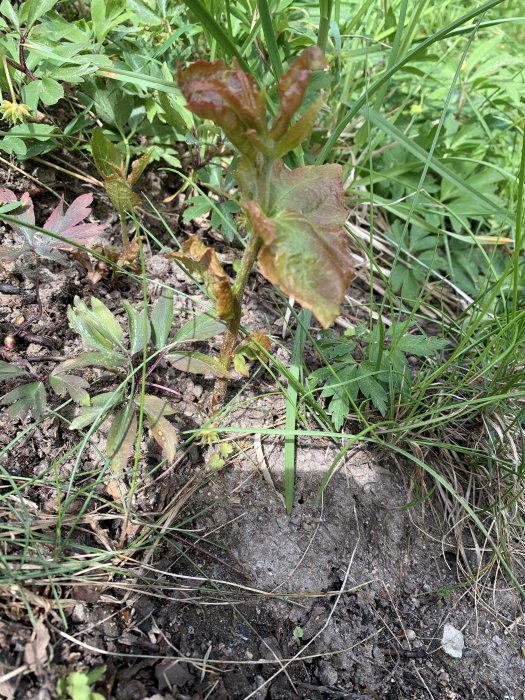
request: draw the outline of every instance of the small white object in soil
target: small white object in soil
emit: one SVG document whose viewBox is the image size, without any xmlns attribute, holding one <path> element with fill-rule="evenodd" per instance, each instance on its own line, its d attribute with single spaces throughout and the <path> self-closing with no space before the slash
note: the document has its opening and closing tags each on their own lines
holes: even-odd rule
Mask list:
<svg viewBox="0 0 525 700">
<path fill-rule="evenodd" d="M 447 623 L 444 627 L 442 641 L 442 648 L 445 653 L 454 658 L 462 658 L 464 643 L 464 637 L 461 631 L 460 631 L 453 626 Z"/>
</svg>

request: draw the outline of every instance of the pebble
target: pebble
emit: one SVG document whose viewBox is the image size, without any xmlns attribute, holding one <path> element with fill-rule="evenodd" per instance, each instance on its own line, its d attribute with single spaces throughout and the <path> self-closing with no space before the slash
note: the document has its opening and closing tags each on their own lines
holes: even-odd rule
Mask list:
<svg viewBox="0 0 525 700">
<path fill-rule="evenodd" d="M 417 636 L 415 631 L 411 629 L 406 629 L 405 632 L 406 639 L 410 641 L 413 641 L 416 637 Z"/>
</svg>

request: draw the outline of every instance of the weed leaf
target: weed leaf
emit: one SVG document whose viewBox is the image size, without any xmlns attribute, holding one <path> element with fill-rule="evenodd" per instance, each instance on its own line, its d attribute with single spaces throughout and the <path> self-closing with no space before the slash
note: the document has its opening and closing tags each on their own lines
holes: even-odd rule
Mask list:
<svg viewBox="0 0 525 700">
<path fill-rule="evenodd" d="M 173 322 L 174 315 L 173 306 L 173 290 L 168 288 L 163 288 L 159 297 L 153 307 L 151 314 L 151 322 L 153 341 L 157 350 L 163 349 L 169 336 Z"/>
<path fill-rule="evenodd" d="M 30 414 L 36 421 L 42 416 L 46 408 L 46 394 L 44 386 L 42 382 L 37 381 L 20 385 L 5 395 L 0 400 L 0 405 L 9 405 L 7 412 L 9 417 L 13 419 L 19 418 L 23 420 Z"/>
<path fill-rule="evenodd" d="M 211 375 L 215 377 L 231 379 L 234 376 L 222 366 L 218 359 L 211 357 L 199 352 L 182 352 L 167 355 L 167 358 L 175 368 L 185 372 L 207 375 Z"/>
<path fill-rule="evenodd" d="M 27 371 L 22 369 L 11 363 L 3 361 L 0 361 L 0 380 L 4 380 L 12 378 L 20 377 L 28 375 Z"/>
</svg>

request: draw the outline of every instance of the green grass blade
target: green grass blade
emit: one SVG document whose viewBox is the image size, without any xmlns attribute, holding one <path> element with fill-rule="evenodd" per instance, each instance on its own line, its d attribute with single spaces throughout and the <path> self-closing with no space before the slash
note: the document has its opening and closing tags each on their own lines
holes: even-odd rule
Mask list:
<svg viewBox="0 0 525 700">
<path fill-rule="evenodd" d="M 274 75 L 277 80 L 283 72 L 283 68 L 281 60 L 268 4 L 266 0 L 257 0 L 257 5 L 268 52 Z"/>
<path fill-rule="evenodd" d="M 236 57 L 242 69 L 248 71 L 249 67 L 235 45 L 232 39 L 208 11 L 199 0 L 183 0 L 189 9 L 197 19 L 205 30 L 207 30 L 222 48 L 228 57 Z"/>
<path fill-rule="evenodd" d="M 295 467 L 296 445 L 296 435 L 289 435 L 285 437 L 284 460 L 285 492 L 285 501 L 287 513 L 291 516 L 294 500 Z M 306 336 L 306 331 L 311 321 L 312 313 L 303 309 L 299 314 L 298 323 L 291 356 L 290 374 L 298 381 L 301 373 L 303 353 Z M 286 408 L 285 431 L 294 431 L 296 426 L 298 393 L 296 387 L 289 382 L 286 393 Z"/>
<path fill-rule="evenodd" d="M 336 126 L 331 135 L 320 152 L 316 160 L 317 165 L 324 163 L 328 155 L 337 143 L 340 136 L 348 125 L 365 105 L 372 95 L 376 93 L 399 70 L 427 48 L 437 42 L 449 36 L 451 32 L 505 1 L 503 0 L 489 0 L 489 1 L 460 17 L 418 44 L 412 51 L 407 54 L 367 88 Z"/>
<path fill-rule="evenodd" d="M 499 214 L 506 215 L 505 210 L 498 204 L 476 190 L 436 158 L 432 156 L 408 137 L 399 129 L 377 112 L 369 107 L 363 107 L 360 111 L 368 119 L 385 133 L 402 146 L 419 160 L 437 173 L 455 184 L 458 188 L 478 201 L 483 207 L 484 213 Z M 489 211 L 485 212 L 488 206 Z"/>
</svg>

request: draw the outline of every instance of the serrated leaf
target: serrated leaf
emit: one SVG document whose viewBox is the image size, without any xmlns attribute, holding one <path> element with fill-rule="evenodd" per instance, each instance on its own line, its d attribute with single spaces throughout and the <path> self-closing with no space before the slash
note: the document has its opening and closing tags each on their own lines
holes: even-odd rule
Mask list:
<svg viewBox="0 0 525 700">
<path fill-rule="evenodd" d="M 9 405 L 7 412 L 10 418 L 15 419 L 17 418 L 24 419 L 31 414 L 36 421 L 42 416 L 46 408 L 46 395 L 45 388 L 42 382 L 37 381 L 21 385 L 9 392 L 0 399 L 0 405 Z"/>
<path fill-rule="evenodd" d="M 174 314 L 173 307 L 173 290 L 169 289 L 163 288 L 159 297 L 152 308 L 151 316 L 152 336 L 155 347 L 159 350 L 163 349 L 167 342 L 173 323 Z"/>
<path fill-rule="evenodd" d="M 387 394 L 383 387 L 371 374 L 375 372 L 375 368 L 364 362 L 358 366 L 357 375 L 357 380 L 360 391 L 366 398 L 370 398 L 373 404 L 383 417 L 386 413 L 387 407 Z"/>
<path fill-rule="evenodd" d="M 317 69 L 323 69 L 327 67 L 327 62 L 321 49 L 315 45 L 306 49 L 302 53 L 292 64 L 288 70 L 280 78 L 278 84 L 278 90 L 280 101 L 279 110 L 273 122 L 270 132 L 271 138 L 275 141 L 281 140 L 288 130 L 293 117 L 303 103 L 312 70 Z"/>
<path fill-rule="evenodd" d="M 5 380 L 18 377 L 28 376 L 28 372 L 26 370 L 22 369 L 11 363 L 3 361 L 0 361 L 0 380 Z"/>
<path fill-rule="evenodd" d="M 205 280 L 208 291 L 215 301 L 218 318 L 225 320 L 231 318 L 234 312 L 234 302 L 231 287 L 227 276 L 214 250 L 206 245 L 196 236 L 192 236 L 182 245 L 182 252 L 167 253 L 166 257 L 177 261 L 190 274 L 198 274 Z"/>
<path fill-rule="evenodd" d="M 107 193 L 112 203 L 119 213 L 130 212 L 136 207 L 140 205 L 140 198 L 132 189 L 130 184 L 119 176 L 115 175 L 104 179 L 104 185 Z"/>
<path fill-rule="evenodd" d="M 168 94 L 163 92 L 159 92 L 158 99 L 163 111 L 163 118 L 169 125 L 181 130 L 190 130 L 194 128 L 193 118 L 190 112 L 186 109 L 180 96 L 172 94 Z"/>
<path fill-rule="evenodd" d="M 446 339 L 434 337 L 430 337 L 423 334 L 416 335 L 410 334 L 406 334 L 396 340 L 396 349 L 409 354 L 425 357 L 429 357 L 450 344 Z"/>
<path fill-rule="evenodd" d="M 253 158 L 255 149 L 248 134 L 264 134 L 266 127 L 266 105 L 253 76 L 239 69 L 236 63 L 231 69 L 221 60 L 210 62 L 200 60 L 194 63 L 184 70 L 179 67 L 177 74 L 178 85 L 187 102 L 189 109 L 200 117 L 210 119 L 222 128 L 227 137 L 239 151 Z"/>
<path fill-rule="evenodd" d="M 55 370 L 51 373 L 49 378 L 50 384 L 54 391 L 61 396 L 69 395 L 76 404 L 87 406 L 90 402 L 90 398 L 89 393 L 85 390 L 90 386 L 86 379 L 73 375 L 60 373 Z"/>
<path fill-rule="evenodd" d="M 129 302 L 123 300 L 123 305 L 126 311 L 128 317 L 130 341 L 130 352 L 133 355 L 143 350 L 145 345 L 149 342 L 151 331 L 149 320 L 146 317 L 146 309 L 137 312 Z M 146 337 L 145 334 L 145 324 L 146 326 Z"/>
<path fill-rule="evenodd" d="M 232 379 L 233 375 L 223 367 L 218 359 L 211 357 L 199 352 L 185 352 L 183 353 L 174 353 L 166 356 L 175 368 L 185 372 L 207 375 L 211 375 L 216 377 L 223 378 Z"/>
<path fill-rule="evenodd" d="M 178 441 L 178 435 L 177 431 L 171 423 L 165 418 L 161 416 L 156 420 L 152 420 L 148 413 L 147 417 L 147 421 L 150 427 L 153 436 L 162 449 L 164 457 L 166 458 L 168 462 L 172 462 L 175 458 Z"/>
<path fill-rule="evenodd" d="M 81 353 L 78 357 L 61 362 L 56 371 L 69 371 L 73 369 L 88 367 L 100 367 L 108 369 L 115 369 L 126 366 L 128 361 L 125 356 L 115 352 L 95 351 L 93 352 L 90 351 Z"/>
<path fill-rule="evenodd" d="M 64 204 L 63 197 L 60 202 L 51 214 L 44 224 L 43 228 L 47 230 L 82 244 L 85 244 L 91 237 L 101 234 L 105 229 L 107 224 L 82 223 L 91 213 L 91 205 L 93 198 L 93 194 L 89 193 L 78 197 L 63 212 Z M 45 241 L 50 245 L 52 240 L 55 246 L 62 249 L 71 249 L 75 246 L 53 239 Z M 46 239 L 51 238 L 47 235 Z"/>
<path fill-rule="evenodd" d="M 218 320 L 208 313 L 205 312 L 192 318 L 183 325 L 177 332 L 174 337 L 174 342 L 204 341 L 221 334 L 225 331 L 226 327 L 223 321 Z"/>
<path fill-rule="evenodd" d="M 264 276 L 279 287 L 285 294 L 292 296 L 314 313 L 324 327 L 328 327 L 336 319 L 347 288 L 354 275 L 354 265 L 343 228 L 346 218 L 343 195 L 341 165 L 308 166 L 288 172 L 279 165 L 275 167 L 271 183 L 271 200 L 274 213 L 272 217 L 266 217 L 256 201 L 247 202 L 244 207 L 251 220 L 255 234 L 264 241 L 259 256 L 260 269 Z"/>
</svg>

